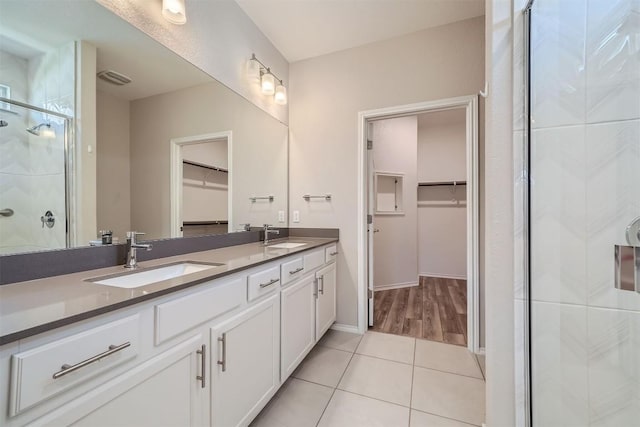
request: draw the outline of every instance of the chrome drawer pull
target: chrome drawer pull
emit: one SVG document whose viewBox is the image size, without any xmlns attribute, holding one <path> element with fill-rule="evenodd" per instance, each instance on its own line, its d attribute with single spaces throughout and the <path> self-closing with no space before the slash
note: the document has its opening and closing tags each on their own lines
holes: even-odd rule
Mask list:
<svg viewBox="0 0 640 427">
<path fill-rule="evenodd" d="M 201 347 L 201 350 L 197 350 L 196 353 L 201 355 L 201 376 L 196 376 L 196 379 L 201 381 L 201 388 L 205 388 L 206 386 L 206 345 L 203 344 Z"/>
<path fill-rule="evenodd" d="M 270 281 L 266 283 L 262 283 L 258 286 L 260 286 L 260 288 L 264 288 L 274 284 L 278 282 L 279 282 L 280 279 L 271 279 Z"/>
<path fill-rule="evenodd" d="M 330 252 L 330 256 L 334 256 L 338 254 L 338 252 L 336 251 L 332 252 Z"/>
<path fill-rule="evenodd" d="M 61 366 L 61 370 L 53 374 L 52 378 L 57 379 L 61 377 L 77 370 L 93 363 L 99 361 L 104 358 L 122 350 L 130 346 L 131 345 L 130 341 L 117 346 L 115 345 L 110 345 L 108 350 L 104 352 L 85 360 L 74 365 L 65 364 Z"/>
<path fill-rule="evenodd" d="M 222 372 L 226 372 L 226 333 L 223 333 L 221 339 L 219 336 L 218 341 L 222 343 L 222 360 L 218 360 L 216 364 L 221 365 L 222 369 L 221 368 Z"/>
<path fill-rule="evenodd" d="M 304 270 L 304 267 L 300 267 L 292 271 L 289 271 L 289 274 L 292 275 Z"/>
</svg>

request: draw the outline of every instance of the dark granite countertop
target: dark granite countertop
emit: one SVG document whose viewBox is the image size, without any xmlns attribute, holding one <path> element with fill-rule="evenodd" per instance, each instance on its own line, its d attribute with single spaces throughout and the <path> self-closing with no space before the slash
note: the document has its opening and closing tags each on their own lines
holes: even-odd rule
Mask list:
<svg viewBox="0 0 640 427">
<path fill-rule="evenodd" d="M 222 263 L 218 267 L 132 289 L 100 285 L 85 280 L 124 272 L 123 265 L 40 279 L 21 282 L 0 286 L 0 345 L 16 341 L 43 332 L 177 291 L 284 257 L 336 242 L 338 238 L 317 238 L 297 237 L 284 240 L 274 240 L 272 244 L 287 242 L 298 242 L 307 244 L 293 249 L 273 249 L 260 243 L 253 243 L 157 259 L 139 263 L 140 269 L 184 261 L 191 261 L 209 263 Z"/>
</svg>

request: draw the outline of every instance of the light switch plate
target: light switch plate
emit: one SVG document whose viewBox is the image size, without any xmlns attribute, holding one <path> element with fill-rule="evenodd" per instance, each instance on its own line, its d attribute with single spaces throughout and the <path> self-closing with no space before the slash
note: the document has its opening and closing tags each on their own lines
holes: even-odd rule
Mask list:
<svg viewBox="0 0 640 427">
<path fill-rule="evenodd" d="M 284 223 L 285 221 L 285 212 L 283 210 L 279 210 L 278 213 L 278 219 L 279 223 Z"/>
<path fill-rule="evenodd" d="M 295 223 L 299 223 L 300 221 L 300 212 L 298 210 L 294 210 L 293 213 L 293 222 Z"/>
</svg>

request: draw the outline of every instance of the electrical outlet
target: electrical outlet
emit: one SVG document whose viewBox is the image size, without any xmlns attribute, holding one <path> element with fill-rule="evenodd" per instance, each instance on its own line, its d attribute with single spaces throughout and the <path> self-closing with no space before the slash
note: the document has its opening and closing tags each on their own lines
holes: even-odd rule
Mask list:
<svg viewBox="0 0 640 427">
<path fill-rule="evenodd" d="M 278 219 L 279 223 L 284 223 L 285 221 L 285 211 L 283 210 L 279 210 L 278 213 Z"/>
<path fill-rule="evenodd" d="M 300 221 L 300 212 L 298 210 L 294 210 L 293 213 L 293 222 L 295 223 L 299 223 Z"/>
</svg>

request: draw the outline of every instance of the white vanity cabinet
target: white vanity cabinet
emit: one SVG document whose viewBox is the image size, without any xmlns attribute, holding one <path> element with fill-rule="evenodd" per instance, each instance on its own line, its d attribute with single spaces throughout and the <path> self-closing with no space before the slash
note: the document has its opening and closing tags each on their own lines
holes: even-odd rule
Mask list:
<svg viewBox="0 0 640 427">
<path fill-rule="evenodd" d="M 280 299 L 277 293 L 236 316 L 211 329 L 211 338 L 213 350 L 211 361 L 212 397 L 212 427 L 231 427 L 248 425 L 276 392 L 280 384 L 279 374 L 280 356 Z"/>
<path fill-rule="evenodd" d="M 285 381 L 309 352 L 336 320 L 336 266 L 334 254 L 325 261 L 325 253 L 335 253 L 335 244 L 330 247 L 314 251 L 304 256 L 304 266 L 307 273 L 303 278 L 284 288 L 281 293 L 282 344 L 281 367 L 281 381 Z"/>
<path fill-rule="evenodd" d="M 281 336 L 282 342 L 281 347 L 282 351 L 281 358 L 281 379 L 283 383 L 287 379 L 316 343 L 316 280 L 315 275 L 311 274 L 282 290 L 281 297 Z"/>
<path fill-rule="evenodd" d="M 207 400 L 210 388 L 206 381 L 206 347 L 202 334 L 198 334 L 113 379 L 30 424 L 36 426 L 57 425 L 62 426 L 111 427 L 122 426 L 151 427 L 164 425 L 171 426 L 201 426 L 207 424 Z"/>
<path fill-rule="evenodd" d="M 319 339 L 331 326 L 335 322 L 337 313 L 336 304 L 336 263 L 331 263 L 319 270 L 315 275 L 317 283 L 316 325 L 316 335 Z"/>
<path fill-rule="evenodd" d="M 29 425 L 126 426 L 201 426 L 224 427 L 247 426 L 264 407 L 336 319 L 336 259 L 325 254 L 335 252 L 334 245 L 315 248 L 215 279 L 169 294 L 0 347 L 0 399 L 5 401 L 0 413 L 0 425 L 10 427 Z M 83 365 L 54 380 L 53 374 L 78 364 Z"/>
</svg>

